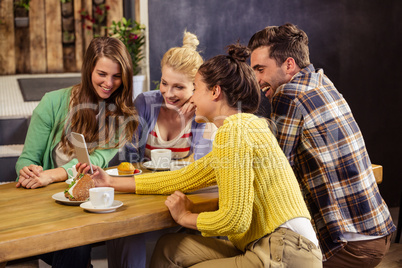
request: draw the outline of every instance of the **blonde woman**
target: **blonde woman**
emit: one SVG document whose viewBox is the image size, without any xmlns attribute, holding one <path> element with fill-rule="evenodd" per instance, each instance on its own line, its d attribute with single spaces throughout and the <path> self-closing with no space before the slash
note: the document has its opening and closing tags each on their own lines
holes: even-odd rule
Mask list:
<svg viewBox="0 0 402 268">
<path fill-rule="evenodd" d="M 134 144 L 136 146 L 127 146 L 125 158 L 130 162 L 140 162 L 150 159 L 150 150 L 155 149 L 166 148 L 172 150 L 173 159 L 179 159 L 187 157 L 194 153 L 194 159 L 196 160 L 208 153 L 212 147 L 212 142 L 209 138 L 209 132 L 204 134 L 205 124 L 198 123 L 194 121 L 195 112 L 194 107 L 189 101 L 192 95 L 194 78 L 197 71 L 203 60 L 197 50 L 199 41 L 195 35 L 189 32 L 184 32 L 183 47 L 174 47 L 170 49 L 165 53 L 161 62 L 161 68 L 162 74 L 160 84 L 160 90 L 156 90 L 140 94 L 136 99 L 134 104 L 138 112 L 140 122 Z"/>
</svg>

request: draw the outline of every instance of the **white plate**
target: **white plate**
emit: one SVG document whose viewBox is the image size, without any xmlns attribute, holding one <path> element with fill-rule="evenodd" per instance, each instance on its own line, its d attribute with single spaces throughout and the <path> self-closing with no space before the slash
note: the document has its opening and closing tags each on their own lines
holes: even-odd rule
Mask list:
<svg viewBox="0 0 402 268">
<path fill-rule="evenodd" d="M 80 207 L 88 211 L 98 213 L 107 213 L 115 211 L 115 210 L 123 205 L 123 202 L 116 200 L 114 200 L 111 206 L 112 207 L 104 208 L 97 208 L 93 207 L 91 202 L 89 201 L 81 204 Z"/>
<path fill-rule="evenodd" d="M 152 161 L 146 161 L 148 162 L 144 162 L 143 165 L 145 167 L 148 169 L 153 170 L 162 171 L 166 170 L 170 170 L 170 167 L 154 167 L 154 166 Z"/>
<path fill-rule="evenodd" d="M 115 169 L 110 169 L 106 170 L 107 173 L 112 176 L 121 177 L 130 177 L 134 175 L 138 175 L 142 173 L 142 170 L 138 169 L 141 171 L 139 173 L 131 174 L 123 175 L 119 175 L 118 172 L 117 168 L 113 168 Z"/>
<path fill-rule="evenodd" d="M 64 192 L 60 192 L 55 194 L 51 197 L 55 200 L 64 203 L 62 204 L 71 205 L 78 205 L 87 201 L 71 201 L 67 198 L 64 196 Z"/>
</svg>

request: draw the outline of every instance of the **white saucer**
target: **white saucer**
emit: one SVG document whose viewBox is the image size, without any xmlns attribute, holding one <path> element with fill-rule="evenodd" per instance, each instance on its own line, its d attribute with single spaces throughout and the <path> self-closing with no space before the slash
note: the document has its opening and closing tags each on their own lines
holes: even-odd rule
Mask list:
<svg viewBox="0 0 402 268">
<path fill-rule="evenodd" d="M 65 197 L 64 192 L 60 192 L 55 194 L 51 197 L 55 200 L 61 202 L 66 205 L 78 205 L 87 201 L 71 201 L 67 198 Z"/>
<path fill-rule="evenodd" d="M 142 173 L 142 169 L 141 171 L 139 168 L 140 172 L 134 174 L 120 175 L 119 176 L 117 168 L 113 168 L 115 169 L 110 169 L 106 170 L 107 173 L 112 176 L 121 177 L 131 177 L 135 175 L 138 175 Z"/>
<path fill-rule="evenodd" d="M 170 170 L 172 171 L 181 169 L 185 167 L 186 167 L 192 163 L 193 162 L 181 161 L 172 161 L 170 165 Z"/>
<path fill-rule="evenodd" d="M 93 207 L 91 202 L 89 201 L 81 204 L 80 207 L 84 209 L 85 210 L 96 213 L 107 213 L 115 211 L 115 210 L 123 205 L 123 202 L 116 200 L 114 200 L 111 206 L 112 207 L 104 208 L 97 208 Z"/>
<path fill-rule="evenodd" d="M 151 161 L 146 161 L 148 162 L 144 162 L 143 165 L 145 167 L 148 169 L 153 170 L 161 171 L 170 170 L 170 166 L 168 167 L 154 167 L 153 162 Z"/>
</svg>

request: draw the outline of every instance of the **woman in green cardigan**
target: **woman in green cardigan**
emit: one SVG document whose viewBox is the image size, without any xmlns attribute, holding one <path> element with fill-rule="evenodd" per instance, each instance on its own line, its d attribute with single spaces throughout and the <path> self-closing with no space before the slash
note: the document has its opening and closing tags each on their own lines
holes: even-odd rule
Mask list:
<svg viewBox="0 0 402 268">
<path fill-rule="evenodd" d="M 33 113 L 25 142 L 23 151 L 16 164 L 16 170 L 19 175 L 16 187 L 35 188 L 42 187 L 54 182 L 65 181 L 68 177 L 66 170 L 77 163 L 72 145 L 69 140 L 71 131 L 82 133 L 87 141 L 91 162 L 102 167 L 106 167 L 117 151 L 125 142 L 131 139 L 138 124 L 132 98 L 132 62 L 129 54 L 123 43 L 117 39 L 108 37 L 93 38 L 85 54 L 81 74 L 82 79 L 81 83 L 69 88 L 52 91 L 44 96 Z M 76 267 L 81 268 L 90 267 L 90 261 L 91 245 L 85 245 L 37 256 L 53 267 L 62 268 Z"/>
<path fill-rule="evenodd" d="M 34 188 L 42 187 L 54 182 L 63 181 L 68 179 L 67 169 L 78 163 L 70 139 L 71 131 L 83 134 L 88 146 L 91 162 L 101 167 L 107 167 L 108 163 L 126 141 L 130 141 L 138 124 L 132 98 L 133 76 L 131 58 L 124 44 L 117 39 L 108 37 L 100 37 L 92 40 L 84 56 L 81 74 L 82 79 L 81 83 L 69 88 L 57 90 L 45 94 L 33 113 L 25 142 L 23 151 L 16 164 L 17 180 L 17 187 Z"/>
<path fill-rule="evenodd" d="M 231 45 L 229 49 L 229 55 L 219 55 L 205 62 L 199 69 L 195 78 L 193 95 L 191 100 L 196 106 L 196 122 L 213 122 L 218 128 L 211 152 L 183 169 L 169 172 L 146 174 L 120 180 L 113 178 L 96 166 L 93 178 L 97 186 L 112 186 L 118 191 L 134 192 L 138 194 L 170 194 L 165 202 L 174 220 L 183 227 L 199 230 L 203 236 L 180 233 L 168 234 L 160 238 L 155 248 L 151 263 L 151 267 L 322 267 L 322 257 L 317 238 L 311 222 L 311 218 L 291 166 L 268 127 L 267 121 L 252 114 L 257 108 L 260 98 L 259 86 L 254 73 L 250 66 L 245 62 L 250 53 L 247 48 L 239 45 Z M 219 188 L 219 208 L 215 211 L 193 213 L 191 201 L 184 193 L 216 184 Z M 79 171 L 84 172 L 88 170 L 87 164 L 78 164 Z M 214 236 L 227 236 L 228 240 L 214 238 Z"/>
</svg>

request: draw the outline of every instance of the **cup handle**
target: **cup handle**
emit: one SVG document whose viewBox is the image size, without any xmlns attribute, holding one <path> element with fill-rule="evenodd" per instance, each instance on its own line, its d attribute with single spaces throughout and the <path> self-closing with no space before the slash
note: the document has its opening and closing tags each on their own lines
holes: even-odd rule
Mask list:
<svg viewBox="0 0 402 268">
<path fill-rule="evenodd" d="M 110 194 L 106 193 L 104 193 L 103 196 L 104 207 L 108 207 L 107 206 L 109 203 L 111 197 Z"/>
<path fill-rule="evenodd" d="M 73 177 L 73 168 L 68 168 L 66 171 L 70 179 L 71 178 Z M 71 175 L 70 173 L 71 171 Z"/>
</svg>

